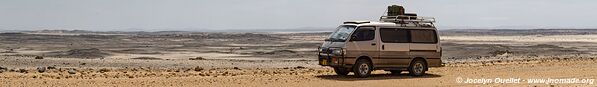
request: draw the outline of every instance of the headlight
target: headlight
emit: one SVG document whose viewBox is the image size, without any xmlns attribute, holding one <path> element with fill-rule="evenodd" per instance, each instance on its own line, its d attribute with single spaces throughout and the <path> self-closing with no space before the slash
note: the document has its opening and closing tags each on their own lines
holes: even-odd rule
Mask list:
<svg viewBox="0 0 597 87">
<path fill-rule="evenodd" d="M 343 53 L 341 49 L 334 49 L 332 52 L 332 54 L 338 55 L 342 55 Z"/>
<path fill-rule="evenodd" d="M 324 48 L 321 48 L 321 46 L 318 50 L 318 52 L 325 52 Z"/>
</svg>

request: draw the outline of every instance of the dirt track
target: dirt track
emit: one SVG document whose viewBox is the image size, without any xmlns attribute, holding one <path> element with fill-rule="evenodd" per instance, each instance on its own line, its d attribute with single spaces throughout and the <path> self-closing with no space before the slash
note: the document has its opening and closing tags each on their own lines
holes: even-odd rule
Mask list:
<svg viewBox="0 0 597 87">
<path fill-rule="evenodd" d="M 397 86 L 493 86 L 548 86 L 552 85 L 559 86 L 597 86 L 597 84 L 528 84 L 525 80 L 518 84 L 504 84 L 496 83 L 480 84 L 460 83 L 456 82 L 458 78 L 468 78 L 477 79 L 486 78 L 490 79 L 501 78 L 542 79 L 554 78 L 558 79 L 565 78 L 592 79 L 597 78 L 597 64 L 597 60 L 550 60 L 548 61 L 536 61 L 512 62 L 490 65 L 460 64 L 451 64 L 445 67 L 431 68 L 427 75 L 422 77 L 414 77 L 407 75 L 405 71 L 399 75 L 395 75 L 382 71 L 375 71 L 373 76 L 369 78 L 355 78 L 351 76 L 337 76 L 328 68 L 301 68 L 303 67 L 285 68 L 257 69 L 224 69 L 208 70 L 197 72 L 192 71 L 184 72 L 178 72 L 156 71 L 151 72 L 141 71 L 129 71 L 130 74 L 122 73 L 126 71 L 112 71 L 112 74 L 116 73 L 124 75 L 137 75 L 143 73 L 161 73 L 155 76 L 145 77 L 130 77 L 115 75 L 117 77 L 92 77 L 88 76 L 76 77 L 81 74 L 70 75 L 74 78 L 64 78 L 60 79 L 50 78 L 14 78 L 5 76 L 17 76 L 23 74 L 14 72 L 3 73 L 4 78 L 0 78 L 0 82 L 2 87 L 25 86 L 121 86 L 202 86 L 206 87 L 221 86 L 233 87 L 242 86 L 249 86 L 258 87 L 267 86 L 286 87 L 291 86 L 302 87 L 331 86 L 339 87 L 382 86 L 390 87 Z M 203 75 L 198 73 L 207 73 L 219 73 L 217 74 L 207 74 Z M 230 74 L 223 74 L 217 72 L 232 73 Z M 42 75 L 38 73 L 28 73 L 32 74 Z"/>
</svg>

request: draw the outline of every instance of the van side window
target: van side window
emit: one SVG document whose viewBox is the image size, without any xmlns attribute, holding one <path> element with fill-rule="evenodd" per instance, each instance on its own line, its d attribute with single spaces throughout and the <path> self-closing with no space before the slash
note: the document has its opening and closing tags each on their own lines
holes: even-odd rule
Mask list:
<svg viewBox="0 0 597 87">
<path fill-rule="evenodd" d="M 410 30 L 411 35 L 411 39 L 413 43 L 437 43 L 436 32 L 433 30 Z"/>
<path fill-rule="evenodd" d="M 375 36 L 375 32 L 374 27 L 361 27 L 359 28 L 354 32 L 352 36 L 351 41 L 366 41 L 373 40 Z"/>
<path fill-rule="evenodd" d="M 410 41 L 409 34 L 409 30 L 404 29 L 388 28 L 383 28 L 381 29 L 380 30 L 380 34 L 382 42 L 387 43 L 408 43 Z"/>
</svg>

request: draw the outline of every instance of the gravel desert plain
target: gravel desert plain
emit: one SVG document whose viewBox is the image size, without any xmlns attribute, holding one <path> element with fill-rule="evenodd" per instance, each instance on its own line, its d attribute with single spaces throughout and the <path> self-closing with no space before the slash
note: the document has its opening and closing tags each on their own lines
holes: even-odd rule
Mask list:
<svg viewBox="0 0 597 87">
<path fill-rule="evenodd" d="M 357 87 L 434 86 L 585 86 L 597 86 L 593 80 L 597 78 L 597 30 L 591 29 L 454 29 L 450 30 L 440 30 L 444 67 L 432 67 L 425 76 L 417 77 L 409 76 L 406 71 L 401 74 L 393 74 L 383 71 L 374 71 L 372 76 L 368 78 L 356 78 L 352 76 L 336 76 L 331 68 L 319 66 L 317 60 L 317 48 L 330 32 L 303 32 L 299 33 L 285 32 L 195 32 L 173 31 L 151 32 L 108 32 L 73 30 L 50 30 L 7 32 L 0 33 L 0 87 L 56 86 L 61 87 L 68 86 L 79 87 L 84 86 L 183 86 L 206 87 L 222 86 L 229 87 L 260 87 L 264 86 L 285 87 L 325 87 L 329 86 L 352 87 Z M 566 79 L 573 78 L 581 79 L 580 83 L 563 83 L 556 82 L 529 83 L 534 79 Z M 484 80 L 479 81 L 474 79 L 490 79 L 491 83 Z"/>
</svg>

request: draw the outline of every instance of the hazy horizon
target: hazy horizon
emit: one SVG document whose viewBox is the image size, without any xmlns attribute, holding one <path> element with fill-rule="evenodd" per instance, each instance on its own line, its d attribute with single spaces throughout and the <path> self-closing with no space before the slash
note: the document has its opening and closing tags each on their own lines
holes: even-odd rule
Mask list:
<svg viewBox="0 0 597 87">
<path fill-rule="evenodd" d="M 330 29 L 348 20 L 376 20 L 384 11 L 386 6 L 394 4 L 404 5 L 408 12 L 416 12 L 421 16 L 429 16 L 438 18 L 438 29 L 582 29 L 597 28 L 593 23 L 597 22 L 597 12 L 593 12 L 592 9 L 597 9 L 593 4 L 597 1 L 585 0 L 564 1 L 554 0 L 496 0 L 420 0 L 410 1 L 388 0 L 365 1 L 353 0 L 328 0 L 324 1 L 314 0 L 261 0 L 257 1 L 231 0 L 208 1 L 204 0 L 172 0 L 168 1 L 152 0 L 129 0 L 125 1 L 115 0 L 82 1 L 76 0 L 56 0 L 48 1 L 26 0 L 12 0 L 0 2 L 0 30 L 80 30 L 103 31 L 190 31 L 213 30 L 250 30 L 254 29 L 269 30 L 318 29 Z"/>
</svg>

